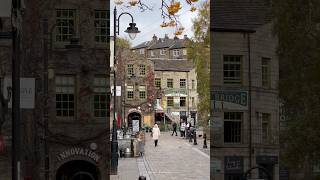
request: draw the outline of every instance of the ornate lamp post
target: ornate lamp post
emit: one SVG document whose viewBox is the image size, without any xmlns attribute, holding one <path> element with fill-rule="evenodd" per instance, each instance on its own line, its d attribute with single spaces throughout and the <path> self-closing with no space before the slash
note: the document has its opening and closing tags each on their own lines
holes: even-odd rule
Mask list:
<svg viewBox="0 0 320 180">
<path fill-rule="evenodd" d="M 113 74 L 114 72 L 114 76 L 113 103 L 113 113 L 114 117 L 113 120 L 112 137 L 112 141 L 111 148 L 112 146 L 111 154 L 112 152 L 111 165 L 111 174 L 117 174 L 118 160 L 118 152 L 117 132 L 118 126 L 117 128 L 116 113 L 116 74 L 115 70 L 116 64 L 116 40 L 118 34 L 119 36 L 119 21 L 121 16 L 125 14 L 129 15 L 131 17 L 132 21 L 133 22 L 129 23 L 129 27 L 124 31 L 129 34 L 130 39 L 134 40 L 133 39 L 137 36 L 135 35 L 140 32 L 136 26 L 135 28 L 136 24 L 135 25 L 133 17 L 130 13 L 124 12 L 117 16 L 117 10 L 115 6 L 114 11 L 114 37 L 113 35 L 114 41 L 114 67 Z"/>
</svg>

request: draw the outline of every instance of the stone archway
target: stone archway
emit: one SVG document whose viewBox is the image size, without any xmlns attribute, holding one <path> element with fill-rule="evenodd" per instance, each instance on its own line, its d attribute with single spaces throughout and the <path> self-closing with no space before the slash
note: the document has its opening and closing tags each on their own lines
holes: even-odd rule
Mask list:
<svg viewBox="0 0 320 180">
<path fill-rule="evenodd" d="M 100 180 L 100 173 L 99 169 L 96 165 L 84 160 L 71 160 L 73 161 L 69 161 L 61 165 L 58 169 L 56 175 L 56 180 Z"/>
</svg>

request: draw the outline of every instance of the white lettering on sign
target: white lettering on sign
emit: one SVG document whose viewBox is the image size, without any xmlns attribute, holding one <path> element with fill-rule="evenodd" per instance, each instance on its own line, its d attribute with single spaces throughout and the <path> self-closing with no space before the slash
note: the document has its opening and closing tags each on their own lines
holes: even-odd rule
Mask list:
<svg viewBox="0 0 320 180">
<path fill-rule="evenodd" d="M 61 161 L 71 156 L 85 156 L 90 158 L 96 162 L 98 163 L 98 162 L 100 158 L 100 156 L 94 152 L 88 149 L 82 148 L 71 148 L 73 149 L 69 149 L 65 151 L 64 151 L 57 155 L 57 159 L 60 161 Z"/>
<path fill-rule="evenodd" d="M 241 168 L 241 161 L 239 160 L 231 160 L 233 161 L 229 160 L 228 160 L 226 164 L 226 169 L 231 170 L 237 170 Z"/>
</svg>

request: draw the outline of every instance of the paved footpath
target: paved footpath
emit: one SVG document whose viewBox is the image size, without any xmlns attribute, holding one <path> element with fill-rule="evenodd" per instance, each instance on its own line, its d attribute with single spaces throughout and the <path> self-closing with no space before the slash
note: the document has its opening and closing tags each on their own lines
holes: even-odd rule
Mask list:
<svg viewBox="0 0 320 180">
<path fill-rule="evenodd" d="M 198 145 L 194 145 L 187 140 L 177 136 L 171 136 L 170 132 L 166 132 L 161 134 L 158 145 L 158 147 L 154 147 L 154 144 L 149 132 L 146 135 L 145 156 L 138 158 L 123 158 L 119 159 L 118 176 L 111 176 L 111 180 L 138 180 L 139 175 L 147 176 L 147 180 L 210 180 L 210 162 L 209 149 L 203 149 L 203 139 L 198 137 Z"/>
</svg>

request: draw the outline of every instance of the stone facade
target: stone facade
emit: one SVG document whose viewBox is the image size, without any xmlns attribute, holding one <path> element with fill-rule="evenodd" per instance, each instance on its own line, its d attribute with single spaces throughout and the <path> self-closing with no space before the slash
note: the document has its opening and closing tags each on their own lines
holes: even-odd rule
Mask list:
<svg viewBox="0 0 320 180">
<path fill-rule="evenodd" d="M 212 140 L 211 145 L 211 163 L 216 165 L 212 166 L 213 178 L 222 180 L 228 178 L 241 176 L 250 168 L 249 161 L 250 128 L 251 130 L 252 142 L 251 154 L 252 156 L 251 167 L 261 166 L 265 167 L 275 180 L 279 180 L 279 111 L 278 88 L 279 72 L 278 59 L 276 53 L 277 40 L 272 33 L 272 23 L 267 23 L 256 28 L 255 31 L 247 32 L 234 30 L 233 32 L 226 30 L 215 31 L 214 28 L 211 32 L 214 38 L 211 55 L 212 56 L 211 67 L 212 115 L 211 124 L 212 128 L 211 133 Z M 225 80 L 226 73 L 225 56 L 241 56 L 240 65 L 240 83 L 227 84 Z M 268 73 L 267 73 L 269 84 L 266 86 L 262 84 L 263 72 L 262 62 L 265 57 L 269 60 Z M 243 114 L 242 115 L 238 129 L 235 129 L 235 124 L 233 127 L 229 126 L 231 117 L 227 116 L 235 112 Z M 251 59 L 251 88 L 249 88 L 249 52 Z M 239 135 L 239 139 L 232 142 L 227 138 L 234 137 L 235 134 Z M 258 178 L 260 173 L 256 169 L 253 173 L 253 177 Z M 265 116 L 267 116 L 267 122 L 263 121 Z M 251 112 L 251 128 L 250 127 L 250 110 Z M 250 98 L 251 100 L 251 111 L 250 109 Z M 250 35 L 250 44 L 248 42 Z"/>
<path fill-rule="evenodd" d="M 197 86 L 197 78 L 194 66 L 191 61 L 187 59 L 187 48 L 189 40 L 186 35 L 180 40 L 177 36 L 171 39 L 166 35 L 162 39 L 154 35 L 150 41 L 144 42 L 132 48 L 132 51 L 136 53 L 140 57 L 150 60 L 154 65 L 154 77 L 155 81 L 156 97 L 154 97 L 160 101 L 160 106 L 169 122 L 173 121 L 180 122 L 180 117 L 186 120 L 190 114 L 192 118 L 197 119 L 197 105 L 198 101 Z M 168 106 L 168 97 L 172 98 L 173 104 Z M 169 88 L 167 83 L 168 79 L 172 82 L 173 86 Z M 180 87 L 180 80 L 185 80 L 185 85 Z M 160 86 L 156 84 L 160 79 Z M 181 96 L 183 100 L 179 101 Z"/>
<path fill-rule="evenodd" d="M 26 2 L 23 15 L 22 34 L 22 50 L 21 77 L 32 77 L 36 79 L 35 96 L 35 108 L 31 110 L 22 110 L 21 119 L 24 123 L 23 128 L 22 176 L 34 179 L 44 179 L 45 171 L 44 163 L 45 159 L 44 148 L 44 127 L 43 114 L 44 106 L 43 101 L 46 96 L 43 89 L 44 81 L 48 81 L 48 135 L 47 140 L 49 148 L 49 180 L 55 180 L 63 177 L 70 178 L 73 174 L 75 178 L 81 174 L 89 174 L 98 179 L 104 180 L 109 179 L 109 161 L 110 157 L 109 130 L 108 94 L 110 93 L 109 76 L 109 47 L 107 43 L 107 30 L 102 30 L 101 38 L 106 38 L 104 42 L 97 42 L 95 26 L 104 25 L 99 23 L 104 22 L 106 28 L 109 17 L 109 2 L 102 0 L 86 1 L 88 0 L 44 1 L 32 0 Z M 71 20 L 62 20 L 64 26 L 75 26 L 66 29 L 62 28 L 57 20 L 59 16 Z M 68 37 L 63 41 L 58 41 L 58 32 L 59 28 Z M 48 58 L 48 79 L 44 79 L 43 73 L 47 70 L 42 63 Z M 10 173 L 1 173 L 0 178 L 5 180 L 10 179 Z M 73 46 L 69 46 L 71 37 L 79 40 Z M 1 63 L 11 61 L 11 57 L 1 58 Z M 10 69 L 5 69 L 5 75 L 10 75 Z M 10 172 L 10 165 L 8 165 L 5 172 Z M 43 29 L 49 29 L 46 34 Z M 98 11 L 103 13 L 97 15 Z M 99 108 L 99 115 L 96 114 Z M 46 18 L 48 23 L 44 23 Z M 64 158 L 60 158 L 62 153 Z M 62 10 L 59 14 L 58 9 Z"/>
</svg>

